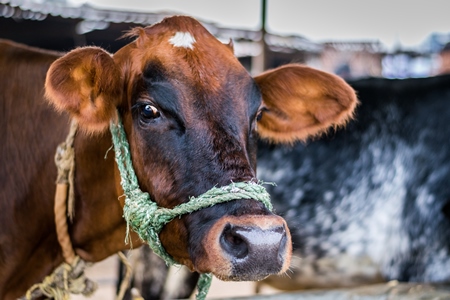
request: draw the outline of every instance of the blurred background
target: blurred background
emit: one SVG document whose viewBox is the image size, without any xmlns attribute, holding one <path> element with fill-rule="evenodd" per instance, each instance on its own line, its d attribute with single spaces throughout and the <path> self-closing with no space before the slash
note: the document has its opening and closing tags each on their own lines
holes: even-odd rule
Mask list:
<svg viewBox="0 0 450 300">
<path fill-rule="evenodd" d="M 450 21 L 448 15 L 450 2 L 446 0 L 431 0 L 425 1 L 389 0 L 368 1 L 352 0 L 331 1 L 321 0 L 230 0 L 226 1 L 212 0 L 207 1 L 195 0 L 167 0 L 163 1 L 151 0 L 0 0 L 0 37 L 48 49 L 67 51 L 77 46 L 97 45 L 114 52 L 130 41 L 117 39 L 132 27 L 150 25 L 169 15 L 180 14 L 191 15 L 202 21 L 211 32 L 225 42 L 233 39 L 236 54 L 247 69 L 253 74 L 290 62 L 299 62 L 352 79 L 371 76 L 393 78 L 424 77 L 448 72 L 450 68 Z"/>
<path fill-rule="evenodd" d="M 204 0 L 125 0 L 0 0 L 0 37 L 29 45 L 52 50 L 67 51 L 79 46 L 97 45 L 113 53 L 130 41 L 126 39 L 118 39 L 130 28 L 150 25 L 174 14 L 190 15 L 201 21 L 208 30 L 224 43 L 233 40 L 236 55 L 245 67 L 253 74 L 291 62 L 301 63 L 351 79 L 370 77 L 403 78 L 416 77 L 426 77 L 450 72 L 450 0 L 411 1 L 407 0 L 379 0 L 375 1 L 351 0 Z M 96 294 L 96 299 L 113 299 L 116 289 L 118 262 L 115 258 L 109 258 L 90 271 L 90 276 L 101 284 L 101 293 Z M 254 286 L 247 283 L 236 283 L 226 284 L 215 280 L 209 297 L 245 296 L 253 294 Z M 275 293 L 276 291 L 268 289 L 262 293 Z"/>
</svg>

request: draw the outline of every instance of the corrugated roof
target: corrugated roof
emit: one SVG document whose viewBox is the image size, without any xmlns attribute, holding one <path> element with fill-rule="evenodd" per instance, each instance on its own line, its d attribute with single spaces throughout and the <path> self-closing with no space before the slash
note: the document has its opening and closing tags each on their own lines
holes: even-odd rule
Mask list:
<svg viewBox="0 0 450 300">
<path fill-rule="evenodd" d="M 174 15 L 174 13 L 168 12 L 163 12 L 155 13 L 149 12 L 121 11 L 101 8 L 97 8 L 87 4 L 76 6 L 64 0 L 0 0 L 0 17 L 43 21 L 48 15 L 74 19 L 81 19 L 76 28 L 77 33 L 81 35 L 94 30 L 102 30 L 107 29 L 110 23 L 128 23 L 145 26 L 156 23 L 168 16 Z M 224 28 L 212 23 L 201 21 L 204 26 L 214 35 L 219 39 L 226 42 L 232 39 L 234 43 L 237 56 L 254 56 L 260 53 L 261 49 L 259 42 L 262 36 L 261 32 L 257 30 L 251 30 L 231 28 Z M 324 47 L 324 43 L 317 43 L 300 36 L 283 36 L 271 34 L 267 34 L 265 40 L 272 51 L 285 52 L 301 51 L 313 53 L 320 53 Z M 332 43 L 335 48 L 350 47 L 369 47 L 373 52 L 382 51 L 377 43 L 367 45 L 364 43 L 355 43 L 351 45 L 346 44 Z"/>
</svg>

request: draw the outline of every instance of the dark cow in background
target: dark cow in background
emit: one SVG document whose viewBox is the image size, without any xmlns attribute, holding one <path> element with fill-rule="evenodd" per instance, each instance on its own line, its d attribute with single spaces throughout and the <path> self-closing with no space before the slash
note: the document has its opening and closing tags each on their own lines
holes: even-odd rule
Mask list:
<svg viewBox="0 0 450 300">
<path fill-rule="evenodd" d="M 276 182 L 278 186 L 268 187 L 277 213 L 285 218 L 292 234 L 294 254 L 290 270 L 285 276 L 272 276 L 258 284 L 258 288 L 265 284 L 284 290 L 349 287 L 393 280 L 415 282 L 450 283 L 450 75 L 431 78 L 396 80 L 373 78 L 349 82 L 357 92 L 360 104 L 356 110 L 356 118 L 350 122 L 344 130 L 338 130 L 306 143 L 299 143 L 293 146 L 283 146 L 260 143 L 258 149 L 258 176 L 264 180 Z M 140 285 L 145 295 L 157 284 L 149 275 L 146 285 Z M 168 292 L 162 291 L 163 299 Z"/>
<path fill-rule="evenodd" d="M 360 102 L 355 119 L 348 124 L 346 130 L 338 131 L 306 144 L 298 144 L 293 147 L 284 147 L 261 144 L 258 149 L 258 176 L 264 180 L 277 182 L 277 187 L 269 187 L 276 210 L 286 219 L 293 236 L 294 258 L 289 277 L 270 277 L 267 281 L 280 288 L 292 289 L 350 286 L 395 279 L 401 281 L 442 283 L 450 281 L 450 75 L 431 78 L 396 80 L 373 78 L 350 82 L 358 95 Z"/>
<path fill-rule="evenodd" d="M 341 78 L 299 65 L 289 65 L 252 78 L 234 55 L 232 44 L 223 44 L 192 18 L 179 16 L 170 18 L 147 28 L 137 28 L 127 35 L 136 39 L 113 55 L 97 47 L 78 48 L 64 55 L 32 48 L 6 41 L 0 41 L 0 217 L 0 300 L 17 299 L 64 261 L 55 228 L 54 202 L 56 173 L 54 155 L 58 144 L 66 139 L 71 117 L 77 121 L 79 129 L 74 139 L 75 165 L 74 188 L 75 216 L 69 227 L 68 233 L 76 254 L 86 261 L 98 261 L 130 246 L 124 243 L 127 225 L 122 217 L 124 200 L 119 174 L 112 152 L 105 156 L 112 144 L 108 126 L 121 115 L 130 146 L 132 162 L 140 186 L 160 207 L 171 208 L 211 189 L 235 182 L 255 181 L 256 175 L 256 150 L 258 137 L 277 142 L 290 142 L 303 139 L 344 123 L 351 117 L 357 101 L 354 91 Z M 290 234 L 283 219 L 269 211 L 261 202 L 251 199 L 240 199 L 214 206 L 174 219 L 164 227 L 159 235 L 162 245 L 175 261 L 201 273 L 210 273 L 224 280 L 259 280 L 273 274 L 286 272 L 291 256 Z M 135 248 L 142 242 L 132 231 L 131 239 Z M 64 113 L 59 115 L 51 106 Z"/>
</svg>

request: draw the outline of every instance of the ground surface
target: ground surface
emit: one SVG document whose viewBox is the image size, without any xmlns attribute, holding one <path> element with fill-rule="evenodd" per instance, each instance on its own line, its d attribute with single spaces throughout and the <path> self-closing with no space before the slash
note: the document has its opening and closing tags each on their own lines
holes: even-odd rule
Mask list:
<svg viewBox="0 0 450 300">
<path fill-rule="evenodd" d="M 87 299 L 104 300 L 113 300 L 115 296 L 118 265 L 118 260 L 117 256 L 112 256 L 101 262 L 96 264 L 85 271 L 87 272 L 87 277 L 98 283 L 99 288 L 91 298 L 86 298 L 78 295 L 72 296 L 71 300 L 83 300 Z M 207 298 L 240 297 L 244 297 L 254 295 L 254 284 L 250 282 L 224 282 L 214 278 Z M 270 294 L 277 293 L 277 290 L 271 289 L 267 287 L 263 289 L 262 294 Z"/>
<path fill-rule="evenodd" d="M 263 288 L 261 295 L 255 295 L 254 290 L 254 284 L 250 282 L 224 282 L 214 279 L 207 299 L 238 300 L 250 299 L 255 300 L 273 300 L 275 299 L 286 300 L 354 300 L 358 299 L 365 300 L 425 300 L 429 299 L 438 300 L 450 300 L 450 284 L 445 286 L 433 286 L 418 284 L 400 284 L 396 281 L 385 284 L 381 284 L 351 289 L 341 289 L 326 291 L 306 291 L 302 293 L 284 293 L 280 295 L 280 291 L 266 287 Z M 95 265 L 87 270 L 87 276 L 95 281 L 99 284 L 99 288 L 95 294 L 89 299 L 102 300 L 114 300 L 115 296 L 117 270 L 118 260 L 115 255 Z M 72 296 L 71 300 L 84 300 L 88 298 L 80 296 Z"/>
</svg>

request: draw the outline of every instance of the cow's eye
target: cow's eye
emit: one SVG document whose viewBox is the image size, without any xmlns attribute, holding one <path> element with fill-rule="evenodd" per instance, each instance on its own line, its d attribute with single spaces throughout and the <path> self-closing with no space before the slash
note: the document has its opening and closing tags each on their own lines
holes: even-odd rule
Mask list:
<svg viewBox="0 0 450 300">
<path fill-rule="evenodd" d="M 260 121 L 262 117 L 264 112 L 268 110 L 268 109 L 264 107 L 262 108 L 258 111 L 256 118 L 256 121 Z"/>
<path fill-rule="evenodd" d="M 256 120 L 259 121 L 261 120 L 263 113 L 262 111 L 259 111 L 256 117 Z"/>
<path fill-rule="evenodd" d="M 141 111 L 141 116 L 146 119 L 150 120 L 151 119 L 155 119 L 159 117 L 160 117 L 160 113 L 157 108 L 151 105 L 148 104 L 144 106 L 143 107 Z"/>
</svg>

